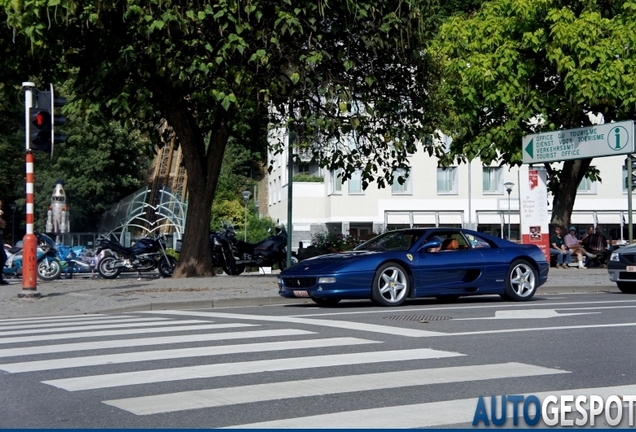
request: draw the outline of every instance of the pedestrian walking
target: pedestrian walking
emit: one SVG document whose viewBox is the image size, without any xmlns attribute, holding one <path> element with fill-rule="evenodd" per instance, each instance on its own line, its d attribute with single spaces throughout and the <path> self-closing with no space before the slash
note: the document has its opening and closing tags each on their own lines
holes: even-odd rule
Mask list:
<svg viewBox="0 0 636 432">
<path fill-rule="evenodd" d="M 561 227 L 557 225 L 554 229 L 554 233 L 550 237 L 550 243 L 551 247 L 550 250 L 551 254 L 556 255 L 557 261 L 556 268 L 562 268 L 567 269 L 569 268 L 568 264 L 570 263 L 571 259 L 571 253 L 569 249 L 565 245 L 564 240 L 561 234 Z"/>
<path fill-rule="evenodd" d="M 4 245 L 4 231 L 6 228 L 6 223 L 3 218 L 2 201 L 0 201 L 0 244 L 1 248 L 0 255 L 0 285 L 6 285 L 10 284 L 4 279 L 3 271 L 5 264 L 7 260 L 7 257 Z"/>
</svg>

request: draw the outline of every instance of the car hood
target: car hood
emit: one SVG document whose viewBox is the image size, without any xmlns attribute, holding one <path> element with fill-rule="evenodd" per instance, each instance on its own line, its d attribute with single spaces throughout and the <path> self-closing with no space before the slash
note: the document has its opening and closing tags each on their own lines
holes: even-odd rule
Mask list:
<svg viewBox="0 0 636 432">
<path fill-rule="evenodd" d="M 322 255 L 304 260 L 293 266 L 285 270 L 281 274 L 282 276 L 303 273 L 326 272 L 338 270 L 346 266 L 364 259 L 378 254 L 380 252 L 374 251 L 349 251 L 347 252 L 333 253 L 325 255 Z"/>
<path fill-rule="evenodd" d="M 636 244 L 632 244 L 630 245 L 628 245 L 620 248 L 615 252 L 622 253 L 636 253 Z"/>
</svg>

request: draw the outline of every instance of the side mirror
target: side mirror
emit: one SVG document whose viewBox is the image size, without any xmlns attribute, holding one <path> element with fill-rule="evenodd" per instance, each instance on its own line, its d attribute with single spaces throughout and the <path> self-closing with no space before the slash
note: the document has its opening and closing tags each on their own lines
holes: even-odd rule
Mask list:
<svg viewBox="0 0 636 432">
<path fill-rule="evenodd" d="M 439 250 L 441 246 L 441 242 L 437 240 L 433 240 L 425 242 L 422 246 L 420 246 L 417 250 L 417 252 L 427 252 L 431 250 L 429 249 L 435 249 Z"/>
</svg>

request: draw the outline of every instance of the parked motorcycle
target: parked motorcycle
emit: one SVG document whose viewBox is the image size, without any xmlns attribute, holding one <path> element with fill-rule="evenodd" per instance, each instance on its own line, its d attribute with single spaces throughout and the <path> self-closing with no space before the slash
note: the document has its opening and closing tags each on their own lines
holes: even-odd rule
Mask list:
<svg viewBox="0 0 636 432">
<path fill-rule="evenodd" d="M 241 275 L 247 266 L 262 267 L 271 267 L 276 264 L 282 271 L 286 266 L 287 254 L 286 250 L 287 242 L 287 233 L 285 228 L 276 228 L 276 233 L 256 244 L 251 244 L 237 239 L 235 231 L 231 223 L 225 222 L 221 231 L 212 233 L 210 237 L 213 263 L 222 267 L 224 272 L 229 275 Z M 296 254 L 292 252 L 292 265 L 298 262 Z"/>
<path fill-rule="evenodd" d="M 58 279 L 62 270 L 62 266 L 57 256 L 57 251 L 55 243 L 51 238 L 44 234 L 35 231 L 37 242 L 36 254 L 37 258 L 37 275 L 41 280 L 50 281 Z M 23 262 L 22 245 L 6 249 L 7 260 L 2 270 L 4 275 L 13 276 L 21 276 L 23 271 Z"/>
<path fill-rule="evenodd" d="M 114 279 L 125 269 L 133 270 L 138 272 L 151 271 L 157 269 L 162 276 L 167 277 L 171 277 L 177 264 L 176 259 L 166 254 L 166 242 L 164 236 L 145 237 L 136 242 L 132 247 L 125 247 L 116 240 L 103 236 L 97 239 L 97 247 L 96 252 L 100 258 L 98 266 L 98 271 L 101 276 L 106 279 Z"/>
</svg>

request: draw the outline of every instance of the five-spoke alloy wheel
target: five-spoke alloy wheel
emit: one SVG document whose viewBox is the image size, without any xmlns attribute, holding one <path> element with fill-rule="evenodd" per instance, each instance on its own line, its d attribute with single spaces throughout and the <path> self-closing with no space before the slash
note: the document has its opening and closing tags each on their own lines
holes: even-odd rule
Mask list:
<svg viewBox="0 0 636 432">
<path fill-rule="evenodd" d="M 510 266 L 506 277 L 505 286 L 505 293 L 502 297 L 509 300 L 522 301 L 530 300 L 534 295 L 536 291 L 538 278 L 537 272 L 533 266 L 527 261 L 522 259 L 517 259 Z"/>
<path fill-rule="evenodd" d="M 408 296 L 410 288 L 410 280 L 408 275 L 402 266 L 396 263 L 386 263 L 378 268 L 373 283 L 371 297 L 372 301 L 376 304 L 384 306 L 397 306 L 402 304 Z"/>
</svg>

